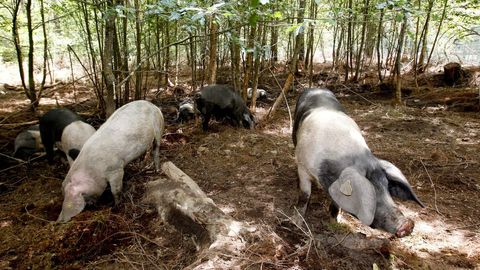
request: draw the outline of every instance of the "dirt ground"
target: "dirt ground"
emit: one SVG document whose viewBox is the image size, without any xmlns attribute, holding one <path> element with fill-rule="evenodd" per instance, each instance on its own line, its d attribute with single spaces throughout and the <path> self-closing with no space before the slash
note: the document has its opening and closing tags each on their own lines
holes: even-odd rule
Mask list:
<svg viewBox="0 0 480 270">
<path fill-rule="evenodd" d="M 471 94 L 471 89 L 436 87 L 406 98 L 407 107 L 392 107 L 390 93 L 376 89 L 337 86 L 332 88 L 353 119 L 357 122 L 374 154 L 395 164 L 403 171 L 418 196 L 428 206 L 422 209 L 414 203 L 397 201 L 404 213 L 415 221 L 415 230 L 410 236 L 400 239 L 363 225 L 344 212 L 336 223 L 329 218 L 328 209 L 329 199 L 324 191 L 314 189 L 306 217 L 307 229 L 299 229 L 289 220 L 297 199 L 297 178 L 288 108 L 283 105 L 272 121 L 261 121 L 254 130 L 239 129 L 217 122 L 211 124 L 211 130 L 205 134 L 193 121 L 185 124 L 174 123 L 176 101 L 171 91 L 152 92 L 153 102 L 161 107 L 168 125 L 161 146 L 161 161 L 171 161 L 195 180 L 222 210 L 236 219 L 258 226 L 257 238 L 249 239 L 243 269 L 480 269 L 480 158 L 480 111 L 461 112 L 449 110 L 454 107 L 443 98 L 464 93 Z M 161 221 L 152 207 L 142 202 L 144 183 L 159 177 L 148 159 L 146 163 L 141 158 L 126 167 L 122 203 L 114 207 L 109 192 L 66 225 L 54 223 L 60 211 L 62 202 L 61 184 L 69 166 L 59 154 L 51 167 L 42 156 L 23 164 L 4 156 L 12 154 L 15 135 L 36 121 L 37 117 L 25 109 L 28 103 L 21 92 L 5 91 L 0 97 L 0 258 L 0 269 L 182 269 L 196 260 L 195 239 L 187 233 L 179 232 Z M 55 106 L 55 97 L 59 104 L 80 113 L 89 122 L 97 128 L 103 121 L 96 116 L 95 102 L 88 87 L 76 88 L 76 104 L 68 85 L 46 93 L 39 109 L 39 115 Z M 262 118 L 279 92 L 271 87 L 268 99 L 259 101 L 256 117 Z M 293 110 L 297 93 L 290 93 L 288 97 L 289 109 Z"/>
</svg>

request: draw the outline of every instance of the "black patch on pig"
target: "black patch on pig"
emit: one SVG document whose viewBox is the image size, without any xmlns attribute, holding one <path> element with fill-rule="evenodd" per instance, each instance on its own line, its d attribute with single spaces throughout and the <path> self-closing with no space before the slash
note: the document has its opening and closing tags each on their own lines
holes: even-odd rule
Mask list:
<svg viewBox="0 0 480 270">
<path fill-rule="evenodd" d="M 81 120 L 81 117 L 72 111 L 63 107 L 58 109 L 53 109 L 49 111 L 42 116 L 39 121 L 39 128 L 41 137 L 47 156 L 47 158 L 50 164 L 53 164 L 54 152 L 53 150 L 55 142 L 61 141 L 61 138 L 64 128 L 73 122 Z"/>
<path fill-rule="evenodd" d="M 311 113 L 313 109 L 322 108 L 328 109 L 332 111 L 336 111 L 345 113 L 345 110 L 335 97 L 335 95 L 329 90 L 325 89 L 313 88 L 308 89 L 304 90 L 297 100 L 294 117 L 294 124 L 292 132 L 292 138 L 295 146 L 296 144 L 296 133 L 301 124 L 306 117 Z"/>
<path fill-rule="evenodd" d="M 73 148 L 68 151 L 68 155 L 74 160 L 76 159 L 80 152 L 80 150 Z"/>
</svg>

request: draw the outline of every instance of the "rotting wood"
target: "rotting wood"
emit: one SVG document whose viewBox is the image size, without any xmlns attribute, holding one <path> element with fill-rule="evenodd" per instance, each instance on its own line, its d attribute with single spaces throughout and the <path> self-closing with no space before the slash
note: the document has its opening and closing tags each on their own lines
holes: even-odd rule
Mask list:
<svg viewBox="0 0 480 270">
<path fill-rule="evenodd" d="M 233 269 L 238 268 L 242 260 L 241 254 L 246 248 L 246 238 L 256 231 L 256 228 L 245 223 L 237 221 L 220 210 L 215 204 L 190 177 L 178 168 L 171 162 L 164 162 L 161 167 L 167 178 L 161 178 L 147 183 L 144 201 L 155 206 L 162 220 L 168 223 L 180 231 L 193 234 L 196 239 L 198 252 L 196 261 L 185 269 Z"/>
</svg>

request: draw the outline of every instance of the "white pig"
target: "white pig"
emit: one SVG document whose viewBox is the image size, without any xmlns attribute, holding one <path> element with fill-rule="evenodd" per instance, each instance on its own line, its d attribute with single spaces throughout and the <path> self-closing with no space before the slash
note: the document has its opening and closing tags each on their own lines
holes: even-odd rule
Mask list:
<svg viewBox="0 0 480 270">
<path fill-rule="evenodd" d="M 164 121 L 162 113 L 158 107 L 147 101 L 134 101 L 123 106 L 114 112 L 89 140 L 85 143 L 80 153 L 70 169 L 62 185 L 64 197 L 62 209 L 57 221 L 66 222 L 83 210 L 87 202 L 98 198 L 104 191 L 109 183 L 116 205 L 118 202 L 123 183 L 124 168 L 127 164 L 147 151 L 150 147 L 154 146 L 153 156 L 156 170 L 159 171 L 159 148 L 164 128 Z"/>
</svg>

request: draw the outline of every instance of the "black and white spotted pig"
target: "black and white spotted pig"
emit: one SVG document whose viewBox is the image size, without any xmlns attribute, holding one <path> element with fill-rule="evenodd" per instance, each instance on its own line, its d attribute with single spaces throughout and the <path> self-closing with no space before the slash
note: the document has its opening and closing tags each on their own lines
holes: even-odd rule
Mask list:
<svg viewBox="0 0 480 270">
<path fill-rule="evenodd" d="M 263 89 L 258 89 L 257 87 L 256 91 L 256 95 L 257 99 L 262 99 L 267 98 L 267 91 Z M 253 94 L 253 88 L 247 88 L 247 98 L 250 99 L 252 98 Z"/>
<path fill-rule="evenodd" d="M 82 120 L 80 116 L 68 109 L 64 108 L 59 108 L 50 110 L 41 117 L 39 123 L 40 134 L 47 156 L 48 162 L 52 165 L 54 157 L 54 146 L 56 145 L 60 150 L 66 154 L 70 167 L 78 155 L 84 144 L 94 133 L 95 129 L 90 125 Z"/>
<path fill-rule="evenodd" d="M 57 221 L 66 222 L 83 210 L 87 202 L 95 200 L 101 195 L 109 184 L 116 203 L 118 203 L 123 183 L 124 168 L 127 164 L 141 155 L 154 145 L 153 155 L 156 168 L 158 172 L 160 166 L 159 149 L 164 127 L 163 115 L 158 107 L 147 101 L 134 101 L 123 106 L 114 112 L 89 140 L 85 144 L 76 160 L 71 167 L 62 184 L 64 199 L 61 212 Z"/>
<path fill-rule="evenodd" d="M 230 87 L 226 85 L 212 85 L 203 87 L 196 97 L 197 110 L 202 114 L 202 127 L 205 132 L 208 128 L 209 121 L 212 116 L 218 120 L 229 119 L 234 125 L 252 129 L 254 126 L 254 119 L 243 99 Z"/>
<path fill-rule="evenodd" d="M 194 101 L 190 98 L 186 98 L 186 99 L 182 101 L 179 105 L 178 114 L 176 119 L 175 122 L 180 123 L 188 122 L 190 120 L 194 119 L 195 115 Z"/>
<path fill-rule="evenodd" d="M 372 154 L 365 141 L 358 126 L 346 113 L 331 91 L 323 89 L 307 89 L 300 96 L 297 102 L 293 132 L 293 141 L 296 146 L 295 153 L 298 170 L 300 193 L 297 207 L 300 213 L 304 216 L 311 192 L 311 183 L 314 182 L 328 192 L 333 201 L 330 208 L 331 214 L 336 217 L 339 207 L 357 217 L 361 222 L 374 228 L 379 228 L 401 237 L 409 235 L 414 227 L 414 222 L 404 216 L 395 204 L 391 197 L 414 201 L 423 207 L 422 203 L 417 197 L 405 177 L 398 168 L 391 163 L 377 158 Z"/>
<path fill-rule="evenodd" d="M 42 151 L 44 147 L 41 140 L 39 128 L 39 124 L 32 126 L 18 134 L 15 140 L 14 147 L 14 151 L 13 156 L 17 158 L 23 159 L 27 159 L 37 152 Z"/>
</svg>

